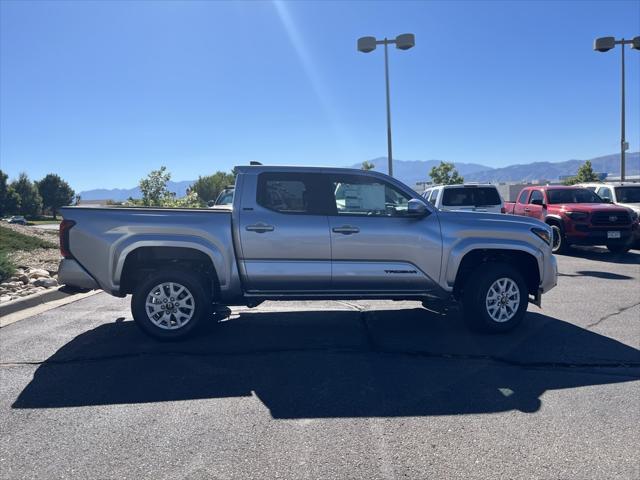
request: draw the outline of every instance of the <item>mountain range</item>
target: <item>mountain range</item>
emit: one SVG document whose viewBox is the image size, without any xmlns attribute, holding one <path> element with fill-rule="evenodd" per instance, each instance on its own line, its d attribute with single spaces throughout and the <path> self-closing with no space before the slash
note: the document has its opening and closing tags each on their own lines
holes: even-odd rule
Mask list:
<svg viewBox="0 0 640 480">
<path fill-rule="evenodd" d="M 565 176 L 575 175 L 578 169 L 586 161 L 573 159 L 561 162 L 536 162 L 525 164 L 515 164 L 499 168 L 494 168 L 474 163 L 456 162 L 455 166 L 466 181 L 481 182 L 514 182 L 538 180 L 543 179 L 553 181 Z M 431 168 L 439 164 L 441 160 L 394 160 L 394 176 L 408 185 L 413 187 L 416 183 L 427 180 Z M 106 200 L 121 201 L 131 198 L 142 198 L 139 186 L 127 189 L 97 189 L 80 192 L 82 200 Z M 620 172 L 619 166 L 620 154 L 612 154 L 591 159 L 594 171 L 601 173 L 607 173 L 611 176 L 618 176 Z M 640 175 L 640 152 L 632 152 L 626 154 L 626 176 Z M 194 181 L 168 182 L 167 187 L 179 197 L 184 196 L 188 188 Z M 374 170 L 387 172 L 387 157 L 379 157 L 369 161 L 375 166 Z M 361 168 L 361 162 L 351 166 L 355 168 Z"/>
</svg>

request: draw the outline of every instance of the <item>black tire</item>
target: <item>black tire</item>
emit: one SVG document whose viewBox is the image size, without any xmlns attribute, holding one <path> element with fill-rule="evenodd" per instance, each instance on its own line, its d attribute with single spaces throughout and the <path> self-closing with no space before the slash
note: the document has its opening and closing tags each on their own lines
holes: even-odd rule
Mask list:
<svg viewBox="0 0 640 480">
<path fill-rule="evenodd" d="M 565 235 L 562 227 L 556 224 L 551 224 L 552 234 L 552 253 L 557 254 L 564 254 L 568 252 L 570 247 L 569 246 Z"/>
<path fill-rule="evenodd" d="M 631 248 L 631 244 L 628 242 L 626 243 L 611 243 L 606 245 L 608 250 L 612 253 L 617 254 L 627 253 Z"/>
<path fill-rule="evenodd" d="M 131 302 L 131 308 L 134 319 L 139 328 L 145 333 L 157 339 L 169 341 L 183 339 L 194 333 L 199 326 L 212 316 L 212 299 L 204 283 L 202 278 L 190 272 L 166 269 L 155 272 L 148 276 L 134 291 Z M 156 310 L 154 306 L 147 307 L 147 297 L 151 295 L 155 289 L 159 300 L 166 297 L 167 302 L 158 301 L 161 309 L 154 316 L 151 309 Z M 170 288 L 174 288 L 173 293 L 179 295 L 178 297 L 172 296 Z M 183 286 L 185 290 L 181 291 L 175 285 Z M 166 314 L 166 307 L 171 306 L 171 311 Z M 175 298 L 175 305 L 171 302 L 171 298 Z M 161 289 L 155 288 L 161 285 L 165 285 Z M 174 283 L 173 287 L 165 286 Z M 181 326 L 180 319 L 184 322 Z M 152 318 L 156 318 L 155 323 Z"/>
<path fill-rule="evenodd" d="M 464 319 L 473 330 L 491 333 L 503 333 L 511 330 L 521 323 L 526 313 L 528 302 L 528 288 L 523 276 L 515 269 L 508 264 L 498 263 L 481 265 L 469 275 L 469 280 L 465 285 L 463 295 Z M 513 288 L 518 292 L 519 299 L 514 298 L 515 294 L 507 296 L 507 302 L 510 298 L 516 305 L 511 309 L 506 305 L 504 311 L 510 316 L 499 321 L 492 317 L 487 306 L 487 299 L 490 289 L 497 280 L 506 279 L 511 280 Z"/>
</svg>

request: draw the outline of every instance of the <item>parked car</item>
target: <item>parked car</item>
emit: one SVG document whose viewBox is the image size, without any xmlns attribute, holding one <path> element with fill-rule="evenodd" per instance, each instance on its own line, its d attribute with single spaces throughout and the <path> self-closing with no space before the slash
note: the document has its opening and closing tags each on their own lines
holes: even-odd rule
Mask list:
<svg viewBox="0 0 640 480">
<path fill-rule="evenodd" d="M 593 183 L 576 185 L 593 191 L 607 203 L 612 203 L 629 208 L 640 215 L 640 184 L 628 183 Z"/>
<path fill-rule="evenodd" d="M 214 204 L 215 206 L 224 205 L 231 205 L 233 202 L 234 190 L 234 186 L 229 186 L 222 190 L 216 199 Z"/>
<path fill-rule="evenodd" d="M 496 213 L 504 213 L 504 206 L 503 201 L 495 185 L 487 184 L 475 184 L 470 183 L 461 185 L 444 185 L 434 186 L 426 189 L 422 196 L 439 210 L 452 210 Z"/>
<path fill-rule="evenodd" d="M 15 215 L 17 216 L 12 216 L 8 219 L 8 223 L 13 224 L 27 225 L 27 221 L 25 217 L 23 216 Z"/>
<path fill-rule="evenodd" d="M 416 192 L 395 179 L 373 171 L 322 168 L 247 166 L 238 167 L 232 209 L 63 208 L 60 232 L 62 261 L 59 270 L 59 282 L 81 288 L 102 289 L 115 296 L 132 295 L 131 307 L 135 321 L 144 332 L 161 339 L 177 339 L 189 334 L 210 316 L 214 304 L 255 306 L 264 300 L 378 299 L 459 302 L 464 306 L 465 316 L 471 327 L 497 333 L 510 330 L 522 321 L 529 301 L 540 305 L 542 294 L 556 286 L 557 268 L 551 249 L 551 228 L 536 219 L 480 213 L 439 211 L 424 202 Z"/>
<path fill-rule="evenodd" d="M 526 187 L 520 193 L 516 202 L 505 202 L 506 213 L 536 218 L 550 225 L 553 231 L 553 253 L 566 253 L 572 244 L 586 245 L 605 245 L 612 253 L 626 253 L 631 247 L 631 243 L 638 229 L 637 221 L 629 209 L 604 202 L 597 194 L 586 188 L 571 186 L 541 186 L 537 187 Z"/>
</svg>

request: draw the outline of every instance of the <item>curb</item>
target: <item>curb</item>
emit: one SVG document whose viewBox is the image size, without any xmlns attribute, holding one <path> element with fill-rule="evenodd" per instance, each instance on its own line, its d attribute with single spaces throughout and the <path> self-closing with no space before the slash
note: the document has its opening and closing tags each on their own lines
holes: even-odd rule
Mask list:
<svg viewBox="0 0 640 480">
<path fill-rule="evenodd" d="M 101 292 L 101 290 L 79 291 L 69 289 L 65 286 L 40 292 L 1 304 L 0 305 L 0 327 L 3 327 L 17 320 L 9 317 L 16 317 L 18 312 L 29 309 L 33 309 L 41 307 L 37 310 L 48 309 L 46 304 L 51 304 L 51 308 L 90 296 Z"/>
</svg>

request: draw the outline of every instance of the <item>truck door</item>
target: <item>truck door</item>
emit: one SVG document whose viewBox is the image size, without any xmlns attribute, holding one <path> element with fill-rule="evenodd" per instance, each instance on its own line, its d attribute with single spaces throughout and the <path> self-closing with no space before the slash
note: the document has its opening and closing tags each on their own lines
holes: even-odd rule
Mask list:
<svg viewBox="0 0 640 480">
<path fill-rule="evenodd" d="M 514 209 L 513 213 L 517 215 L 527 215 L 526 209 L 527 207 L 527 202 L 530 190 L 526 188 L 521 191 L 518 197 L 516 204 L 514 205 Z"/>
<path fill-rule="evenodd" d="M 264 172 L 257 175 L 248 175 L 243 186 L 243 192 L 239 210 L 240 263 L 244 268 L 246 287 L 248 291 L 270 291 L 287 292 L 325 290 L 329 288 L 331 280 L 331 251 L 328 220 L 321 203 L 326 203 L 326 186 L 325 196 L 321 198 L 322 176 L 318 174 L 283 172 Z"/>
<path fill-rule="evenodd" d="M 525 209 L 526 216 L 541 220 L 544 220 L 545 214 L 545 206 L 544 195 L 542 191 L 536 189 L 531 191 L 531 195 Z"/>
<path fill-rule="evenodd" d="M 332 282 L 334 290 L 363 293 L 386 292 L 429 291 L 440 274 L 441 238 L 439 223 L 435 213 L 419 218 L 407 216 L 407 202 L 413 197 L 384 179 L 375 176 L 351 174 L 329 174 L 332 204 L 329 216 L 332 256 Z"/>
</svg>

